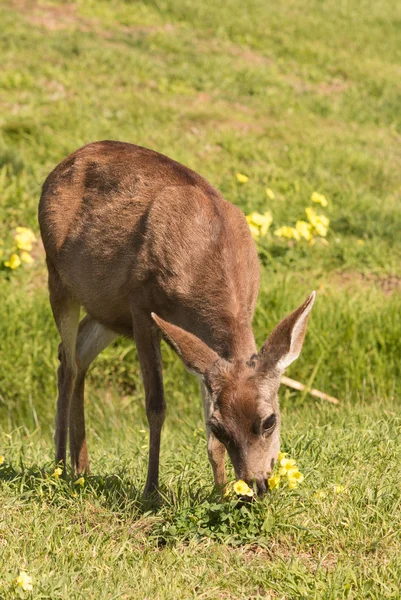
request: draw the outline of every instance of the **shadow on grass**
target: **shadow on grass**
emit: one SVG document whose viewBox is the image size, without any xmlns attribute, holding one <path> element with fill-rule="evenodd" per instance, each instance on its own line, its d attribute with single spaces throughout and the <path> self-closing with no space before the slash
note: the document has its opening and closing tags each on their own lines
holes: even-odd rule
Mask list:
<svg viewBox="0 0 401 600">
<path fill-rule="evenodd" d="M 59 476 L 55 473 L 54 466 L 47 464 L 43 466 L 33 465 L 29 467 L 22 466 L 18 469 L 8 464 L 0 466 L 0 485 L 7 485 L 16 492 L 21 500 L 25 500 L 43 502 L 44 499 L 54 504 L 63 504 L 79 497 L 96 499 L 104 506 L 114 512 L 124 513 L 133 516 L 151 512 L 156 513 L 160 507 L 160 501 L 156 496 L 146 500 L 142 498 L 142 489 L 125 473 L 121 471 L 110 475 L 93 475 L 82 477 L 74 476 L 69 472 L 64 476 Z"/>
<path fill-rule="evenodd" d="M 254 544 L 265 545 L 275 523 L 275 518 L 268 503 L 258 500 L 246 504 L 237 497 L 222 500 L 221 494 L 216 490 L 193 484 L 188 486 L 186 481 L 179 478 L 166 488 L 161 487 L 159 497 L 146 500 L 142 500 L 142 489 L 124 472 L 118 472 L 111 475 L 101 475 L 73 478 L 69 472 L 65 477 L 57 477 L 51 464 L 47 464 L 42 467 L 36 466 L 15 468 L 9 464 L 0 466 L 0 487 L 7 486 L 20 502 L 44 504 L 67 510 L 72 509 L 86 511 L 88 504 L 97 504 L 115 514 L 125 522 L 131 522 L 135 530 L 139 529 L 145 532 L 148 540 L 152 540 L 158 546 L 173 545 L 206 538 L 236 546 L 246 544 Z"/>
</svg>

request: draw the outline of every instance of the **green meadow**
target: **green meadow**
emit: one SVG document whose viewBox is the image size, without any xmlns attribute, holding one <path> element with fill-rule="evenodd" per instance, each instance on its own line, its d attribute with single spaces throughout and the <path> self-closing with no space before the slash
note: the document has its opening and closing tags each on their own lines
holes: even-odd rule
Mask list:
<svg viewBox="0 0 401 600">
<path fill-rule="evenodd" d="M 3 0 L 0 11 L 0 456 L 5 457 L 0 467 L 0 599 L 28 598 L 56 600 L 142 599 L 279 600 L 401 599 L 401 4 L 385 0 L 290 0 L 284 1 L 102 0 L 51 1 Z M 148 434 L 141 378 L 134 344 L 121 338 L 95 361 L 87 378 L 86 399 L 88 442 L 93 474 L 79 484 L 71 474 L 57 480 L 53 452 L 58 337 L 48 301 L 46 269 L 36 216 L 41 186 L 48 173 L 69 153 L 88 142 L 105 139 L 131 142 L 160 151 L 201 173 L 246 213 L 271 211 L 273 222 L 266 236 L 259 239 L 261 288 L 253 324 L 259 346 L 276 323 L 316 289 L 317 295 L 301 357 L 288 369 L 288 376 L 340 399 L 338 407 L 282 386 L 280 392 L 282 419 L 282 449 L 295 459 L 305 479 L 294 491 L 282 484 L 263 499 L 240 507 L 236 500 L 223 501 L 214 490 L 206 450 L 201 403 L 197 382 L 165 344 L 163 354 L 167 412 L 161 451 L 161 505 L 157 508 L 140 501 L 146 475 Z M 314 242 L 276 237 L 275 230 L 306 219 L 305 208 L 311 206 L 330 220 L 327 235 Z M 14 269 L 4 266 L 13 251 L 15 227 L 30 227 L 38 238 L 31 253 L 34 261 Z M 32 590 L 25 590 L 16 580 L 22 570 L 32 579 Z M 313 191 L 326 196 L 327 208 L 310 202 Z M 236 173 L 249 177 L 241 184 Z"/>
</svg>

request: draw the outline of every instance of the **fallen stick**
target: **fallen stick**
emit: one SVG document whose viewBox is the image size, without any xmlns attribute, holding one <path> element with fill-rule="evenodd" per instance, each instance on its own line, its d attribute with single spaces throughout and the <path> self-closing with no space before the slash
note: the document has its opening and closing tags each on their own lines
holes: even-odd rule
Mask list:
<svg viewBox="0 0 401 600">
<path fill-rule="evenodd" d="M 306 391 L 313 396 L 337 405 L 339 404 L 339 400 L 325 393 L 315 389 L 311 388 L 297 381 L 285 376 L 281 376 L 281 382 L 285 385 L 293 389 L 300 391 Z"/>
</svg>

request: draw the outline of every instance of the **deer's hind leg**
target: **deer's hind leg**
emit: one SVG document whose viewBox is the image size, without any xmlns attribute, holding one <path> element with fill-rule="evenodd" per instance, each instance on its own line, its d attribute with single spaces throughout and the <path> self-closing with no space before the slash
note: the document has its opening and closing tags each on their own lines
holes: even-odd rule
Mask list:
<svg viewBox="0 0 401 600">
<path fill-rule="evenodd" d="M 86 374 L 92 361 L 111 343 L 119 336 L 116 333 L 105 327 L 90 315 L 88 315 L 80 322 L 76 346 L 77 364 L 77 375 L 71 401 L 69 417 L 69 431 L 70 449 L 72 469 L 75 473 L 90 472 L 86 440 L 84 406 L 84 390 Z"/>
<path fill-rule="evenodd" d="M 61 343 L 59 347 L 59 353 L 60 365 L 58 371 L 58 393 L 55 438 L 56 454 L 56 463 L 62 463 L 65 470 L 69 415 L 71 398 L 75 384 L 77 374 L 76 353 L 76 343 L 79 321 L 80 305 L 71 295 L 62 283 L 56 270 L 48 263 L 50 301 L 56 325 L 61 338 Z"/>
</svg>

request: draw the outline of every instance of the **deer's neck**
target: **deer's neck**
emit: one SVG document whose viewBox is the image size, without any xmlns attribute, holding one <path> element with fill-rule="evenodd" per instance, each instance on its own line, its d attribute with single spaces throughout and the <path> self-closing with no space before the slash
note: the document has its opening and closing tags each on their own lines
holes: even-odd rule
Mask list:
<svg viewBox="0 0 401 600">
<path fill-rule="evenodd" d="M 210 310 L 207 314 L 200 316 L 199 311 L 196 312 L 196 318 L 192 318 L 186 319 L 182 326 L 196 335 L 223 358 L 227 360 L 234 360 L 247 361 L 252 355 L 256 353 L 256 346 L 254 337 L 249 318 L 244 318 L 236 317 L 230 314 L 221 314 Z"/>
</svg>

